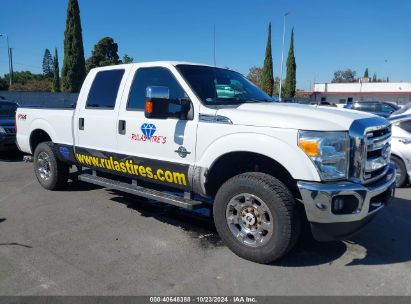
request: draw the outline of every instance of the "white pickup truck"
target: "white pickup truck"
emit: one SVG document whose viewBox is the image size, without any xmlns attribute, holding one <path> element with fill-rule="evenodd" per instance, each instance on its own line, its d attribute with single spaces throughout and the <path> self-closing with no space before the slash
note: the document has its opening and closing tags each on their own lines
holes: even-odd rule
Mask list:
<svg viewBox="0 0 411 304">
<path fill-rule="evenodd" d="M 17 112 L 17 140 L 20 150 L 33 155 L 35 174 L 40 184 L 49 191 L 65 186 L 69 176 L 69 168 L 74 165 L 80 168 L 79 180 L 190 209 L 212 205 L 214 222 L 221 239 L 236 255 L 261 263 L 269 263 L 283 256 L 293 247 L 300 233 L 303 221 L 308 219 L 314 238 L 323 241 L 341 239 L 357 231 L 390 201 L 395 189 L 395 170 L 390 161 L 391 126 L 387 120 L 373 115 L 348 110 L 277 103 L 240 74 L 231 70 L 183 62 L 149 62 L 92 69 L 84 82 L 75 109 L 40 109 L 20 107 Z"/>
</svg>

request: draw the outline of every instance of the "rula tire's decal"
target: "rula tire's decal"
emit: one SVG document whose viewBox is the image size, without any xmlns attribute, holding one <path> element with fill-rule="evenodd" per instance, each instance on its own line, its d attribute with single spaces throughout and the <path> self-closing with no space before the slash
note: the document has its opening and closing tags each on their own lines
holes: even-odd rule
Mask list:
<svg viewBox="0 0 411 304">
<path fill-rule="evenodd" d="M 143 123 L 140 127 L 139 131 L 135 133 L 132 133 L 131 138 L 131 140 L 139 142 L 143 142 L 161 144 L 166 144 L 167 142 L 167 137 L 160 134 L 159 133 L 155 125 L 151 123 Z"/>
</svg>

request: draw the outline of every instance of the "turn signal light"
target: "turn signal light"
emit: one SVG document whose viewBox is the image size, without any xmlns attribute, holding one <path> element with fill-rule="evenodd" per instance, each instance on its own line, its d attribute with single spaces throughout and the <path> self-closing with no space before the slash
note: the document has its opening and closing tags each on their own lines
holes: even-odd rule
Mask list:
<svg viewBox="0 0 411 304">
<path fill-rule="evenodd" d="M 151 100 L 147 100 L 145 104 L 145 112 L 148 113 L 152 113 L 153 111 L 153 104 Z"/>
<path fill-rule="evenodd" d="M 317 142 L 309 141 L 305 141 L 301 140 L 299 143 L 300 148 L 309 156 L 318 156 L 319 152 L 319 145 Z"/>
</svg>

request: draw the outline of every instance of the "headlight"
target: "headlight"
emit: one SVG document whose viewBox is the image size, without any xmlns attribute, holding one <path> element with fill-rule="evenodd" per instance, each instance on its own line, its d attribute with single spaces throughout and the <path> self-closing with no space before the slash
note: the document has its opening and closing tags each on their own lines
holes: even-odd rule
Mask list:
<svg viewBox="0 0 411 304">
<path fill-rule="evenodd" d="M 308 131 L 299 131 L 298 144 L 301 149 L 308 155 L 315 165 L 320 175 L 321 179 L 325 181 L 346 179 L 348 176 L 350 140 L 347 132 L 330 132 Z"/>
<path fill-rule="evenodd" d="M 6 132 L 4 128 L 2 127 L 0 127 L 0 134 L 6 134 Z"/>
</svg>

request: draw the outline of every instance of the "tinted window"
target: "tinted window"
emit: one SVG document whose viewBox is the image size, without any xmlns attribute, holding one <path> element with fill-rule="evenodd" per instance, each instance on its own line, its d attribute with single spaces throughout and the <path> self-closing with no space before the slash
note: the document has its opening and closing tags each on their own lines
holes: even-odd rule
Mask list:
<svg viewBox="0 0 411 304">
<path fill-rule="evenodd" d="M 249 102 L 262 102 L 273 101 L 273 99 L 255 85 L 238 73 L 227 69 L 215 68 L 206 66 L 186 65 L 178 65 L 177 68 L 199 98 L 206 104 L 235 104 Z"/>
<path fill-rule="evenodd" d="M 375 112 L 376 108 L 374 103 L 359 103 L 354 105 L 354 109 L 356 110 L 370 112 Z"/>
<path fill-rule="evenodd" d="M 124 74 L 124 70 L 109 70 L 103 71 L 97 73 L 92 85 L 90 89 L 86 105 L 87 108 L 95 108 L 112 109 L 114 108 L 118 92 L 121 81 Z"/>
<path fill-rule="evenodd" d="M 139 68 L 136 73 L 133 82 L 129 96 L 127 108 L 129 110 L 143 110 L 145 106 L 146 92 L 146 88 L 149 86 L 163 86 L 169 88 L 169 99 L 176 99 L 185 98 L 185 92 L 169 70 L 161 67 L 154 67 L 152 68 Z M 181 111 L 181 106 L 172 104 L 170 104 L 169 112 L 173 113 L 177 113 Z"/>
<path fill-rule="evenodd" d="M 395 109 L 395 108 L 387 104 L 382 104 L 381 106 L 381 110 L 378 111 L 382 112 L 387 113 L 391 113 L 396 110 Z"/>
<path fill-rule="evenodd" d="M 14 117 L 17 107 L 18 106 L 14 103 L 0 102 L 0 117 Z"/>
<path fill-rule="evenodd" d="M 408 132 L 411 133 L 411 119 L 409 120 L 405 120 L 399 123 L 399 127 Z"/>
</svg>

